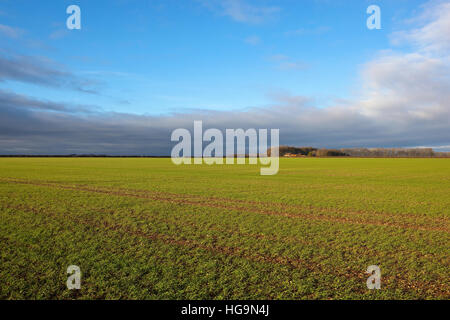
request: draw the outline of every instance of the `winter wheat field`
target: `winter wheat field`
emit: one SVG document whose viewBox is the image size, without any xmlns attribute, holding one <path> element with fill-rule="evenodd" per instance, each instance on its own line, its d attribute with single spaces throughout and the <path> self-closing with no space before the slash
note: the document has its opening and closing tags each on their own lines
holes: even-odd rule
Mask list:
<svg viewBox="0 0 450 320">
<path fill-rule="evenodd" d="M 275 176 L 260 176 L 258 166 L 217 165 L 174 166 L 170 159 L 128 158 L 2 158 L 0 162 L 0 299 L 117 299 L 440 299 L 450 299 L 449 265 L 450 221 L 450 159 L 379 159 L 331 158 L 280 159 L 280 172 Z M 81 290 L 66 290 L 67 270 L 68 265 L 80 266 L 81 274 Z M 379 266 L 381 273 L 380 290 L 368 290 L 366 269 L 372 265 Z"/>
</svg>

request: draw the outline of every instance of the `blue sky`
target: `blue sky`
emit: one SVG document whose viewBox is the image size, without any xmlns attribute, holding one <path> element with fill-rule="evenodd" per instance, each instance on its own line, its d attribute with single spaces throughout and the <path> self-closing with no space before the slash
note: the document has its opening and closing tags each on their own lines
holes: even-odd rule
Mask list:
<svg viewBox="0 0 450 320">
<path fill-rule="evenodd" d="M 226 128 L 279 128 L 281 144 L 332 148 L 347 147 L 432 147 L 438 150 L 450 150 L 450 0 L 398 0 L 394 1 L 338 0 L 185 0 L 68 0 L 50 1 L 0 0 L 0 153 L 51 153 L 170 154 L 170 132 L 179 127 L 191 128 L 194 120 L 202 120 L 205 127 Z M 66 7 L 75 4 L 81 8 L 81 30 L 68 30 Z M 366 25 L 368 7 L 374 4 L 381 8 L 381 30 L 369 30 Z"/>
<path fill-rule="evenodd" d="M 320 106 L 327 106 L 334 98 L 348 98 L 359 80 L 359 67 L 379 50 L 389 47 L 389 33 L 401 26 L 403 18 L 408 17 L 419 5 L 420 1 L 376 1 L 382 9 L 382 30 L 368 30 L 366 26 L 366 8 L 374 1 L 247 1 L 248 5 L 267 9 L 268 14 L 248 12 L 241 18 L 226 13 L 226 9 L 216 2 L 198 1 L 110 1 L 35 1 L 13 0 L 0 2 L 0 23 L 22 29 L 21 39 L 2 39 L 5 49 L 26 55 L 45 56 L 59 63 L 72 73 L 97 81 L 101 95 L 82 94 L 10 82 L 1 86 L 16 90 L 25 91 L 36 97 L 97 105 L 106 110 L 158 114 L 186 109 L 211 109 L 220 110 L 241 109 L 271 103 L 271 97 L 279 91 L 314 97 Z M 82 15 L 82 30 L 67 30 L 65 24 L 68 15 L 65 11 L 69 4 L 79 4 Z"/>
</svg>

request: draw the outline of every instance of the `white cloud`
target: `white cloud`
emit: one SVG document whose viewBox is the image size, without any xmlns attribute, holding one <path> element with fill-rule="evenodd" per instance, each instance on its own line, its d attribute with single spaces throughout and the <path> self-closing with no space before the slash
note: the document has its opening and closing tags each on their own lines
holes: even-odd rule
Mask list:
<svg viewBox="0 0 450 320">
<path fill-rule="evenodd" d="M 442 53 L 447 53 L 450 49 L 450 2 L 440 2 L 431 1 L 425 5 L 424 12 L 418 17 L 410 21 L 411 24 L 420 26 L 421 27 L 411 29 L 413 30 L 396 32 L 392 36 L 392 40 L 394 44 L 410 43 L 418 48 L 421 52 Z"/>
<path fill-rule="evenodd" d="M 56 30 L 52 32 L 49 36 L 50 39 L 54 40 L 63 38 L 69 35 L 69 31 L 66 29 L 61 28 L 61 29 Z"/>
<path fill-rule="evenodd" d="M 409 41 L 417 51 L 403 53 L 388 51 L 380 53 L 379 57 L 366 64 L 363 71 L 363 86 L 360 99 L 352 102 L 352 106 L 364 115 L 376 118 L 384 119 L 397 127 L 413 123 L 418 125 L 424 123 L 450 126 L 450 52 L 446 49 L 450 43 L 449 39 L 450 29 L 450 3 L 441 3 L 429 2 L 425 9 L 425 14 L 421 16 L 420 21 L 428 21 L 422 27 L 402 32 L 403 41 Z M 450 140 L 449 134 L 446 141 Z"/>
<path fill-rule="evenodd" d="M 307 65 L 301 62 L 297 62 L 285 61 L 287 62 L 282 62 L 278 64 L 277 68 L 280 70 L 285 70 L 283 71 L 292 70 L 305 70 L 307 67 Z"/>
<path fill-rule="evenodd" d="M 300 28 L 295 30 L 287 31 L 285 34 L 288 36 L 297 36 L 316 35 L 320 35 L 328 32 L 332 29 L 330 27 L 324 26 L 318 26 L 320 27 L 310 28 Z"/>
<path fill-rule="evenodd" d="M 256 36 L 250 36 L 248 37 L 244 40 L 247 44 L 254 45 L 254 46 L 260 44 L 261 42 L 261 41 L 260 37 Z"/>
<path fill-rule="evenodd" d="M 253 24 L 257 24 L 265 22 L 272 19 L 280 12 L 280 8 L 276 6 L 259 6 L 251 4 L 244 0 L 200 0 L 203 4 L 212 10 L 216 11 L 223 15 L 227 16 L 238 22 Z"/>
<path fill-rule="evenodd" d="M 275 67 L 279 70 L 285 71 L 294 70 L 302 70 L 307 69 L 308 65 L 300 61 L 295 61 L 293 60 L 289 57 L 285 55 L 281 54 L 276 54 L 269 57 L 269 60 L 275 63 Z"/>
<path fill-rule="evenodd" d="M 18 38 L 23 34 L 23 30 L 22 30 L 18 28 L 11 27 L 6 25 L 0 24 L 0 33 L 10 38 Z"/>
</svg>

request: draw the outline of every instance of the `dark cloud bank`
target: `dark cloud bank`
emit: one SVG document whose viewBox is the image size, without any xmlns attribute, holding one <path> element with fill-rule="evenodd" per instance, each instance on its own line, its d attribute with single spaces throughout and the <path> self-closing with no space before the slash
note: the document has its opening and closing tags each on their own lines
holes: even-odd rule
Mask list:
<svg viewBox="0 0 450 320">
<path fill-rule="evenodd" d="M 390 119 L 385 120 L 363 115 L 349 108 L 321 109 L 307 106 L 307 101 L 303 100 L 293 103 L 283 103 L 265 108 L 256 108 L 238 112 L 223 112 L 201 111 L 163 116 L 151 116 L 117 113 L 85 112 L 86 108 L 39 100 L 5 91 L 0 91 L 0 154 L 54 154 L 89 153 L 119 155 L 169 155 L 174 143 L 170 141 L 171 131 L 177 128 L 185 128 L 192 130 L 194 120 L 202 120 L 204 129 L 212 127 L 221 129 L 230 128 L 280 128 L 280 136 L 281 144 L 302 146 L 335 147 L 387 147 L 447 144 L 450 134 L 448 114 L 432 119 L 418 120 L 414 117 L 394 120 Z"/>
</svg>

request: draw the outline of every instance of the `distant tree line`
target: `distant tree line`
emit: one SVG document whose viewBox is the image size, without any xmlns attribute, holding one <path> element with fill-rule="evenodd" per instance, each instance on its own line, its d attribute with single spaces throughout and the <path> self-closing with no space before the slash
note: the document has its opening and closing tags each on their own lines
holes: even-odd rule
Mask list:
<svg viewBox="0 0 450 320">
<path fill-rule="evenodd" d="M 357 157 L 380 157 L 387 158 L 408 157 L 419 158 L 434 157 L 435 154 L 432 148 L 352 148 L 348 149 L 342 149 L 340 150 L 350 156 Z"/>
<path fill-rule="evenodd" d="M 303 147 L 283 146 L 279 146 L 279 155 L 286 157 L 300 157 L 305 156 L 314 157 L 343 156 L 350 156 L 340 150 L 334 149 L 320 149 L 312 147 Z M 271 156 L 271 149 L 268 149 L 268 155 Z"/>
<path fill-rule="evenodd" d="M 436 158 L 450 158 L 450 152 L 436 152 L 431 149 L 433 148 L 353 148 L 331 149 L 307 147 L 279 146 L 279 155 L 283 157 L 363 157 L 396 158 L 410 157 L 413 158 L 427 158 L 431 157 Z M 95 154 L 69 154 L 67 155 L 0 155 L 0 158 L 13 157 L 17 157 L 44 158 L 48 157 L 61 158 L 170 158 L 170 156 L 129 155 L 117 155 Z M 270 148 L 266 151 L 269 156 L 271 155 L 271 150 Z M 247 153 L 245 157 L 249 156 Z"/>
<path fill-rule="evenodd" d="M 353 148 L 331 149 L 307 147 L 279 146 L 279 155 L 283 157 L 359 157 L 392 158 L 402 158 L 406 157 L 415 158 L 431 158 L 429 157 L 437 158 L 450 158 L 450 152 L 436 152 L 431 148 Z M 271 149 L 268 150 L 268 155 L 271 155 Z"/>
<path fill-rule="evenodd" d="M 280 146 L 279 149 L 279 154 L 280 156 L 291 155 L 297 155 L 306 156 L 313 152 L 317 151 L 317 148 L 309 147 L 300 147 L 284 146 Z M 271 155 L 271 149 L 268 150 L 268 155 Z"/>
</svg>

